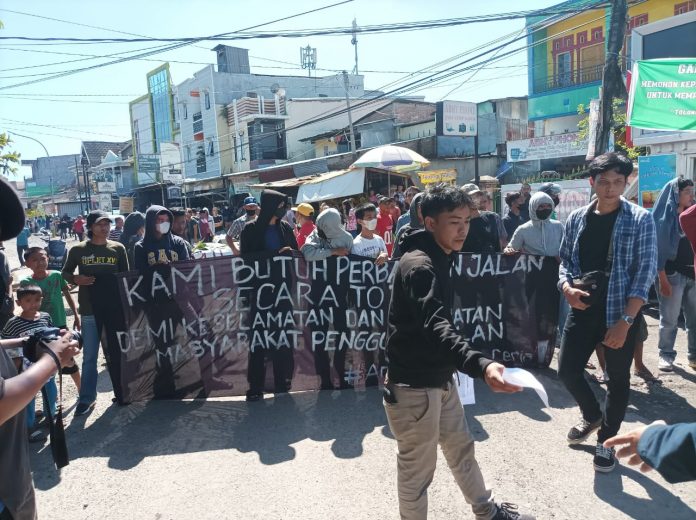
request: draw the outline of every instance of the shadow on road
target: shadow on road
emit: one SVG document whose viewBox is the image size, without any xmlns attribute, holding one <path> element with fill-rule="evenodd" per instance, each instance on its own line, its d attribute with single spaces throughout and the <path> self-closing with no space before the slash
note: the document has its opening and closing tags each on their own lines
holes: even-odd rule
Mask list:
<svg viewBox="0 0 696 520">
<path fill-rule="evenodd" d="M 147 457 L 215 450 L 233 449 L 243 453 L 256 452 L 262 464 L 277 464 L 294 459 L 296 455 L 294 444 L 306 439 L 318 441 L 333 441 L 331 449 L 336 458 L 349 459 L 363 455 L 363 442 L 366 435 L 379 428 L 385 435 L 389 435 L 379 389 L 371 388 L 364 392 L 347 391 L 294 393 L 253 403 L 227 400 L 159 401 L 136 403 L 123 407 L 113 404 L 87 428 L 83 417 L 69 418 L 66 433 L 71 461 L 86 457 L 108 457 L 108 467 L 125 471 L 136 466 Z M 60 483 L 60 473 L 53 468 L 47 445 L 41 449 L 41 457 L 33 457 L 35 485 L 38 489 L 49 489 Z"/>
<path fill-rule="evenodd" d="M 687 505 L 679 498 L 666 489 L 637 471 L 627 466 L 619 465 L 613 473 L 605 474 L 595 473 L 594 489 L 595 495 L 618 510 L 634 519 L 659 518 L 667 518 L 675 520 L 682 519 L 686 520 L 696 518 L 696 512 Z M 623 485 L 622 477 L 628 477 L 643 487 L 649 498 L 640 498 L 626 492 Z"/>
</svg>

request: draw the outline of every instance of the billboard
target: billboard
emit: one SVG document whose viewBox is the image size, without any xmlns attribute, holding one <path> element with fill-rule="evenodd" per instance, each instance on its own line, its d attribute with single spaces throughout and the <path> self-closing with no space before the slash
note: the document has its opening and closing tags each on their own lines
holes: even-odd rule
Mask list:
<svg viewBox="0 0 696 520">
<path fill-rule="evenodd" d="M 478 131 L 477 108 L 477 104 L 471 102 L 449 101 L 443 101 L 436 104 L 436 134 L 440 136 L 476 136 Z"/>
<path fill-rule="evenodd" d="M 184 179 L 182 172 L 182 160 L 179 147 L 176 143 L 168 142 L 164 142 L 160 144 L 160 164 L 161 178 L 163 182 L 170 182 L 176 184 L 182 184 Z"/>
<path fill-rule="evenodd" d="M 140 154 L 137 159 L 137 179 L 139 185 L 150 184 L 159 182 L 160 162 L 159 154 Z"/>
<path fill-rule="evenodd" d="M 581 139 L 578 132 L 570 133 L 531 138 L 507 142 L 507 162 L 513 162 L 539 160 L 578 156 L 586 156 L 588 151 L 588 138 Z"/>
<path fill-rule="evenodd" d="M 696 58 L 675 58 L 667 59 L 636 61 L 633 68 L 628 106 L 627 125 L 637 128 L 653 130 L 696 131 Z"/>
<path fill-rule="evenodd" d="M 638 158 L 639 165 L 638 186 L 638 202 L 642 207 L 651 211 L 663 187 L 676 176 L 676 169 L 677 165 L 676 154 L 642 156 Z"/>
</svg>

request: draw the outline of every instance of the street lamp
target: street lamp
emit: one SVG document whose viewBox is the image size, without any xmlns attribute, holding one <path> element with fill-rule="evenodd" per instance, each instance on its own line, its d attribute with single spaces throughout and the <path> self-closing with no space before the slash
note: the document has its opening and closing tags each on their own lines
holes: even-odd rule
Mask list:
<svg viewBox="0 0 696 520">
<path fill-rule="evenodd" d="M 17 136 L 29 139 L 39 144 L 44 150 L 47 158 L 51 156 L 44 144 L 38 140 L 32 137 L 14 132 L 8 132 L 8 135 L 13 134 Z M 50 172 L 51 196 L 51 203 L 53 207 L 53 211 L 55 212 L 55 204 L 53 174 L 54 173 Z M 50 164 L 49 166 L 49 172 L 50 170 Z"/>
</svg>

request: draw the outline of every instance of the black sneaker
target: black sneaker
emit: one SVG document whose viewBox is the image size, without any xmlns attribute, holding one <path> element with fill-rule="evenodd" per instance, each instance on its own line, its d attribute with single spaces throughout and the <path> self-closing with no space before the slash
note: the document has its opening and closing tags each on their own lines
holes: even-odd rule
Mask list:
<svg viewBox="0 0 696 520">
<path fill-rule="evenodd" d="M 246 394 L 246 401 L 249 402 L 255 402 L 260 400 L 264 397 L 262 392 L 256 392 L 248 391 Z"/>
<path fill-rule="evenodd" d="M 602 419 L 593 422 L 589 422 L 583 419 L 570 429 L 567 435 L 567 442 L 571 445 L 579 444 L 583 442 L 595 431 L 602 425 Z"/>
<path fill-rule="evenodd" d="M 491 520 L 535 520 L 534 516 L 519 513 L 517 505 L 511 503 L 504 502 L 496 505 L 497 510 L 495 515 Z"/>
<path fill-rule="evenodd" d="M 605 448 L 602 443 L 597 443 L 596 446 L 594 459 L 593 461 L 594 469 L 599 472 L 607 473 L 612 471 L 616 465 L 615 448 Z"/>
<path fill-rule="evenodd" d="M 77 406 L 75 412 L 75 416 L 81 416 L 87 414 L 93 410 L 95 406 L 96 403 L 94 401 L 90 403 L 84 403 L 80 402 Z"/>
</svg>

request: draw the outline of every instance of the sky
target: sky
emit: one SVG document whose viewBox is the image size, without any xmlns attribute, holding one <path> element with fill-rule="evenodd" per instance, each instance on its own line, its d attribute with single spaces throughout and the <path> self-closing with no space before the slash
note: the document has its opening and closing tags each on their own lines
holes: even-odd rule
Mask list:
<svg viewBox="0 0 696 520">
<path fill-rule="evenodd" d="M 124 141 L 130 139 L 128 103 L 147 92 L 146 73 L 168 60 L 174 83 L 180 83 L 208 64 L 215 63 L 216 57 L 210 49 L 221 42 L 202 42 L 139 60 L 133 60 L 30 85 L 4 88 L 25 81 L 44 78 L 56 73 L 114 60 L 103 56 L 151 48 L 162 43 L 42 43 L 0 39 L 0 132 L 11 132 L 14 147 L 26 160 L 47 155 L 41 143 L 51 156 L 79 153 L 81 140 Z M 1 36 L 101 38 L 132 38 L 115 30 L 150 37 L 195 37 L 234 31 L 335 3 L 341 0 L 305 0 L 298 2 L 267 0 L 261 9 L 249 8 L 257 4 L 243 0 L 122 0 L 118 2 L 63 0 L 3 0 L 0 6 Z M 435 29 L 358 36 L 359 69 L 367 89 L 388 89 L 389 82 L 406 79 L 412 73 L 500 38 L 524 34 L 524 18 Z M 263 31 L 347 27 L 356 19 L 358 26 L 508 13 L 515 11 L 540 9 L 559 3 L 551 0 L 492 0 L 485 2 L 466 0 L 354 0 L 349 3 L 259 28 Z M 307 75 L 300 65 L 300 46 L 317 47 L 317 67 L 319 76 L 354 68 L 354 49 L 349 35 L 244 40 L 227 44 L 249 48 L 251 73 L 293 75 Z M 442 84 L 411 93 L 432 102 L 445 99 L 478 102 L 488 99 L 527 95 L 527 54 L 523 50 L 473 74 L 469 73 Z M 30 168 L 22 167 L 19 175 L 30 176 Z M 509 49 L 523 47 L 523 41 L 511 45 Z M 97 59 L 72 54 L 99 55 Z M 40 144 L 16 133 L 39 140 Z"/>
</svg>

